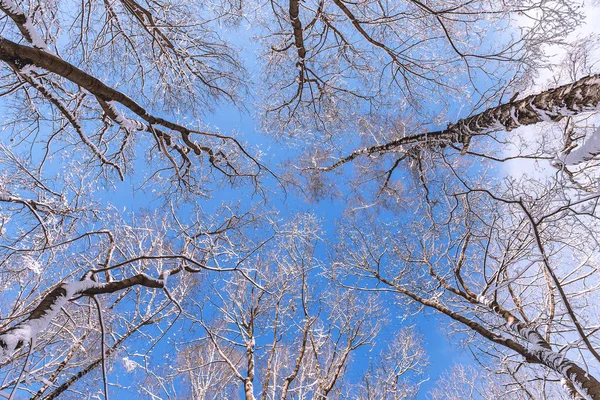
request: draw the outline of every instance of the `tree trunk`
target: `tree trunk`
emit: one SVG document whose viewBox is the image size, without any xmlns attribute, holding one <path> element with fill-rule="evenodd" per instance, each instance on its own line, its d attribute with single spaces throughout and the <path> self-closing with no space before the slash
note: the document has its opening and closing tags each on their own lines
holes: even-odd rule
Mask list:
<svg viewBox="0 0 600 400">
<path fill-rule="evenodd" d="M 480 113 L 448 125 L 446 129 L 403 137 L 387 143 L 358 150 L 339 160 L 330 166 L 321 168 L 326 171 L 331 170 L 360 156 L 390 151 L 406 145 L 423 144 L 444 146 L 450 144 L 461 144 L 466 151 L 473 136 L 478 136 L 501 130 L 510 131 L 520 126 L 532 125 L 544 121 L 557 121 L 569 116 L 598 110 L 600 103 L 600 74 L 596 74 L 581 79 L 575 82 L 552 89 L 495 107 L 486 110 Z"/>
</svg>

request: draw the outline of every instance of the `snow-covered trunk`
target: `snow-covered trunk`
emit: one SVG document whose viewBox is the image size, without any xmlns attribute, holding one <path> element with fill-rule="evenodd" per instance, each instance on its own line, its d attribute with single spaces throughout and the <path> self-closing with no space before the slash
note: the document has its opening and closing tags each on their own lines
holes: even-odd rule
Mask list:
<svg viewBox="0 0 600 400">
<path fill-rule="evenodd" d="M 600 399 L 600 383 L 592 376 L 564 355 L 558 353 L 552 350 L 548 344 L 537 331 L 528 327 L 519 321 L 507 324 L 510 329 L 529 341 L 532 345 L 528 346 L 528 351 L 544 365 L 559 373 L 562 377 L 570 381 L 573 385 L 578 394 L 588 399 Z"/>
<path fill-rule="evenodd" d="M 256 400 L 254 394 L 254 389 L 253 384 L 255 376 L 255 349 L 254 326 L 254 314 L 252 314 L 250 323 L 247 329 L 246 347 L 247 367 L 247 376 L 244 380 L 245 400 Z"/>
<path fill-rule="evenodd" d="M 0 360 L 11 355 L 15 351 L 32 341 L 37 335 L 46 330 L 53 319 L 67 302 L 77 295 L 91 296 L 101 294 L 113 293 L 134 286 L 138 285 L 150 288 L 165 288 L 167 275 L 179 272 L 179 268 L 175 270 L 163 272 L 158 280 L 142 273 L 119 281 L 113 281 L 105 283 L 98 283 L 90 279 L 91 273 L 86 274 L 83 280 L 58 284 L 51 292 L 42 299 L 40 303 L 25 320 L 10 328 L 0 333 Z"/>
<path fill-rule="evenodd" d="M 531 125 L 544 121 L 557 121 L 565 117 L 587 112 L 595 111 L 600 109 L 600 74 L 595 74 L 581 79 L 575 82 L 552 89 L 495 107 L 490 108 L 478 114 L 463 119 L 440 130 L 405 136 L 386 143 L 357 150 L 328 166 L 319 168 L 325 171 L 330 171 L 354 159 L 359 156 L 377 154 L 412 145 L 443 146 L 450 144 L 462 144 L 463 152 L 467 150 L 472 137 L 486 135 L 496 131 L 510 131 L 521 126 Z M 591 157 L 588 154 L 578 156 L 582 158 Z M 597 149 L 590 144 L 587 148 Z M 596 143 L 595 139 L 591 142 Z"/>
<path fill-rule="evenodd" d="M 484 134 L 497 130 L 503 130 L 510 131 L 521 126 L 536 124 L 542 121 L 556 121 L 571 115 L 598 110 L 600 103 L 600 75 L 593 75 L 581 79 L 575 82 L 552 89 L 492 108 L 471 117 L 463 119 L 454 124 L 449 125 L 443 132 L 454 142 L 466 143 L 472 136 Z"/>
<path fill-rule="evenodd" d="M 251 379 L 250 378 L 246 378 L 244 383 L 245 399 L 246 400 L 255 400 L 254 393 L 253 383 Z"/>
<path fill-rule="evenodd" d="M 507 327 L 518 336 L 525 340 L 528 344 L 526 350 L 531 360 L 534 360 L 546 366 L 562 376 L 566 380 L 572 383 L 572 388 L 568 385 L 570 391 L 574 390 L 578 393 L 569 393 L 573 398 L 600 399 L 600 382 L 594 377 L 570 360 L 564 355 L 553 351 L 550 345 L 537 330 L 526 325 L 497 303 L 483 296 L 478 296 L 477 301 L 481 304 L 489 308 L 506 320 Z"/>
</svg>

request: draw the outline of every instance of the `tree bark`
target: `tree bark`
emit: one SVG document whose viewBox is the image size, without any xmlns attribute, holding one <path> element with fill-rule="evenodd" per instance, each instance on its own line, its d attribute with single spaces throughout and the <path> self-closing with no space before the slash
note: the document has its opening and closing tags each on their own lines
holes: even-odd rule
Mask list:
<svg viewBox="0 0 600 400">
<path fill-rule="evenodd" d="M 373 271 L 374 277 L 388 286 L 394 288 L 397 292 L 409 297 L 419 303 L 436 310 L 465 325 L 486 339 L 512 350 L 524 357 L 527 362 L 542 364 L 559 374 L 573 384 L 578 393 L 587 399 L 600 400 L 600 382 L 576 364 L 562 355 L 553 351 L 548 347 L 544 346 L 545 341 L 540 334 L 526 326 L 510 314 L 503 315 L 502 310 L 493 303 L 482 298 L 479 299 L 479 303 L 491 308 L 506 319 L 508 328 L 527 341 L 529 345 L 525 346 L 511 339 L 496 334 L 474 321 L 446 307 L 435 300 L 423 298 L 382 276 L 377 272 Z"/>
<path fill-rule="evenodd" d="M 542 364 L 548 367 L 561 375 L 564 380 L 572 385 L 565 384 L 570 396 L 574 398 L 585 398 L 600 399 L 600 382 L 564 355 L 553 351 L 550 345 L 537 330 L 528 326 L 494 301 L 492 301 L 483 296 L 479 296 L 477 300 L 481 304 L 489 308 L 495 313 L 501 316 L 506 322 L 506 326 L 518 336 L 525 340 L 530 345 L 525 348 L 533 359 L 537 359 Z"/>
<path fill-rule="evenodd" d="M 413 135 L 403 137 L 387 143 L 358 150 L 330 165 L 320 169 L 327 171 L 332 170 L 362 155 L 367 155 L 394 150 L 406 145 L 423 144 L 433 146 L 443 146 L 451 144 L 461 144 L 466 151 L 472 137 L 484 135 L 501 130 L 510 131 L 518 127 L 536 124 L 542 121 L 557 121 L 569 116 L 598 110 L 600 105 L 600 74 L 595 74 L 581 79 L 575 82 L 552 89 L 495 107 L 486 110 L 478 114 L 460 120 L 453 124 L 449 124 L 445 129 Z"/>
</svg>

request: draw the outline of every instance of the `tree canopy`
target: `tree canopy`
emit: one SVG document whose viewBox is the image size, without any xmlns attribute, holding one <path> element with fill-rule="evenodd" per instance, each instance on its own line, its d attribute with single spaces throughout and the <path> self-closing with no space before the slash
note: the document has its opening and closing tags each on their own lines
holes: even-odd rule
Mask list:
<svg viewBox="0 0 600 400">
<path fill-rule="evenodd" d="M 0 396 L 7 398 L 126 398 L 133 393 L 143 398 L 360 399 L 432 398 L 600 399 L 599 203 L 600 105 L 599 35 L 582 33 L 598 7 L 573 0 L 463 0 L 441 1 L 326 0 L 246 2 L 239 0 L 192 1 L 188 0 L 0 0 L 0 107 L 2 118 L 0 157 Z M 450 341 L 454 349 L 443 355 L 430 340 Z"/>
</svg>

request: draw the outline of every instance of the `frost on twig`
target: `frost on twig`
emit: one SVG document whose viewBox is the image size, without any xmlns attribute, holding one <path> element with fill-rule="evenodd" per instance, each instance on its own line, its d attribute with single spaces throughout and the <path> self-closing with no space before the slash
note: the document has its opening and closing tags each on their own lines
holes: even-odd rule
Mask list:
<svg viewBox="0 0 600 400">
<path fill-rule="evenodd" d="M 34 74 L 36 68 L 32 65 L 29 64 L 18 70 L 17 73 L 33 86 L 37 90 L 60 111 L 73 127 L 83 142 L 101 162 L 103 164 L 108 165 L 115 169 L 119 175 L 120 179 L 123 180 L 124 178 L 122 170 L 120 166 L 109 160 L 103 153 L 89 138 L 84 132 L 83 127 L 75 114 L 57 97 L 52 93 L 50 89 L 43 84 Z"/>
</svg>

